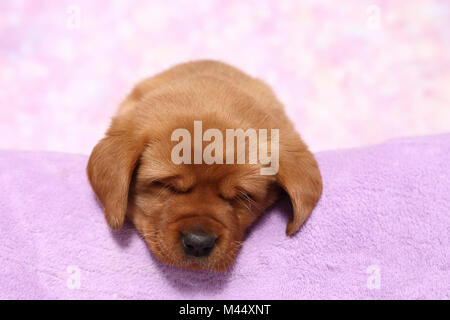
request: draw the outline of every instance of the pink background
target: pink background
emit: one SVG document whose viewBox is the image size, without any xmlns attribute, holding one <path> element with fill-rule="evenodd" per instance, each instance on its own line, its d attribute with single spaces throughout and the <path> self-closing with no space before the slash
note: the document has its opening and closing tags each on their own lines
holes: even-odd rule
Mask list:
<svg viewBox="0 0 450 320">
<path fill-rule="evenodd" d="M 118 104 L 137 81 L 174 64 L 194 59 L 209 58 L 223 60 L 267 81 L 276 91 L 306 141 L 314 151 L 372 144 L 392 137 L 427 134 L 450 131 L 450 1 L 367 1 L 361 0 L 331 1 L 295 0 L 273 1 L 36 1 L 3 1 L 0 5 L 0 149 L 28 149 L 61 151 L 87 154 L 104 133 Z"/>
</svg>

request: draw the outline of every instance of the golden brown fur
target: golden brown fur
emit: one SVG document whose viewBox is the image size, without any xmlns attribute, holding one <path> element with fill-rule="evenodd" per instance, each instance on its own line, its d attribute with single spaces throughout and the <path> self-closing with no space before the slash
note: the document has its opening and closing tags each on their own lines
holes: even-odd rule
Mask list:
<svg viewBox="0 0 450 320">
<path fill-rule="evenodd" d="M 126 215 L 143 236 L 152 252 L 165 263 L 193 269 L 225 270 L 232 264 L 247 229 L 277 198 L 281 188 L 287 192 L 293 205 L 293 216 L 287 226 L 286 234 L 290 235 L 297 231 L 310 214 L 320 196 L 322 189 L 321 176 L 315 159 L 301 139 L 285 114 L 282 106 L 268 86 L 261 81 L 250 77 L 229 65 L 213 61 L 199 61 L 181 64 L 139 83 L 120 106 L 119 110 L 104 138 L 97 144 L 90 157 L 87 170 L 90 182 L 100 202 L 104 207 L 107 223 L 115 230 L 120 230 Z M 226 129 L 249 128 L 280 129 L 279 171 L 275 176 L 259 175 L 260 164 L 185 164 L 175 165 L 171 160 L 171 151 L 176 142 L 171 141 L 171 133 L 178 128 L 186 128 L 192 133 L 194 120 L 203 120 L 203 130 L 210 128 Z M 180 244 L 180 234 L 193 228 L 206 229 L 217 238 L 216 246 L 208 257 L 193 257 L 185 255 Z"/>
</svg>

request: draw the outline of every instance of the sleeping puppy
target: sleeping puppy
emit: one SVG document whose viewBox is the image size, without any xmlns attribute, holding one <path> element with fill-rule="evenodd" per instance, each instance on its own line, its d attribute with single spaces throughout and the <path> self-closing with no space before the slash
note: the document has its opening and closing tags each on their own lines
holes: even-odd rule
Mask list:
<svg viewBox="0 0 450 320">
<path fill-rule="evenodd" d="M 122 103 L 105 136 L 94 148 L 88 162 L 87 173 L 93 189 L 104 210 L 107 223 L 113 230 L 120 230 L 126 216 L 134 225 L 156 257 L 165 263 L 191 269 L 207 269 L 222 272 L 231 266 L 245 236 L 245 232 L 267 207 L 274 203 L 283 189 L 289 196 L 293 207 L 293 215 L 287 225 L 286 234 L 291 235 L 297 231 L 311 213 L 322 192 L 322 181 L 316 160 L 298 135 L 272 90 L 264 83 L 243 73 L 231 66 L 216 61 L 197 61 L 178 65 L 139 83 Z M 239 130 L 244 138 L 227 134 L 230 129 Z M 226 135 L 227 142 L 219 141 Z M 244 147 L 239 150 L 239 141 Z M 195 141 L 184 141 L 190 137 Z M 259 135 L 255 144 L 256 131 Z"/>
</svg>

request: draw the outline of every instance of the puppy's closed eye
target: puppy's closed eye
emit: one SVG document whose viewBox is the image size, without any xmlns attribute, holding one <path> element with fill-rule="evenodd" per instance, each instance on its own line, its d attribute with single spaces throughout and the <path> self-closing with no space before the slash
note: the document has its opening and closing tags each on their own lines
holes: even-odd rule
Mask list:
<svg viewBox="0 0 450 320">
<path fill-rule="evenodd" d="M 256 200 L 254 196 L 248 192 L 244 190 L 240 189 L 236 189 L 236 190 L 234 194 L 230 196 L 230 195 L 226 196 L 221 194 L 220 198 L 232 205 L 235 205 L 247 203 L 256 203 Z"/>
<path fill-rule="evenodd" d="M 193 188 L 193 187 L 186 188 L 175 184 L 173 183 L 162 180 L 154 180 L 149 184 L 153 187 L 159 188 L 160 189 L 164 189 L 174 194 L 186 194 L 191 192 Z"/>
</svg>

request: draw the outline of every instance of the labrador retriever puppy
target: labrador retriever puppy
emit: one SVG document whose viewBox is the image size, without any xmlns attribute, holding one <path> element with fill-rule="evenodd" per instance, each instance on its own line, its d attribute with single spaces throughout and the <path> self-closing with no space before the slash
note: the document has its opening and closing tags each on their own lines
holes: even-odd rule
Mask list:
<svg viewBox="0 0 450 320">
<path fill-rule="evenodd" d="M 287 236 L 294 234 L 310 215 L 322 192 L 322 181 L 317 162 L 294 128 L 272 90 L 263 82 L 249 76 L 229 65 L 215 61 L 195 61 L 182 64 L 140 82 L 122 103 L 105 136 L 93 149 L 87 168 L 88 177 L 98 200 L 104 209 L 106 221 L 113 230 L 120 230 L 126 216 L 134 225 L 156 257 L 167 264 L 190 269 L 205 269 L 224 272 L 232 265 L 247 230 L 269 205 L 274 203 L 283 190 L 288 194 L 294 211 L 286 229 Z M 232 148 L 243 137 L 240 141 L 244 148 Z M 240 134 L 227 136 L 234 130 Z M 226 136 L 227 142 L 219 141 Z M 193 141 L 184 141 L 190 136 Z"/>
</svg>

